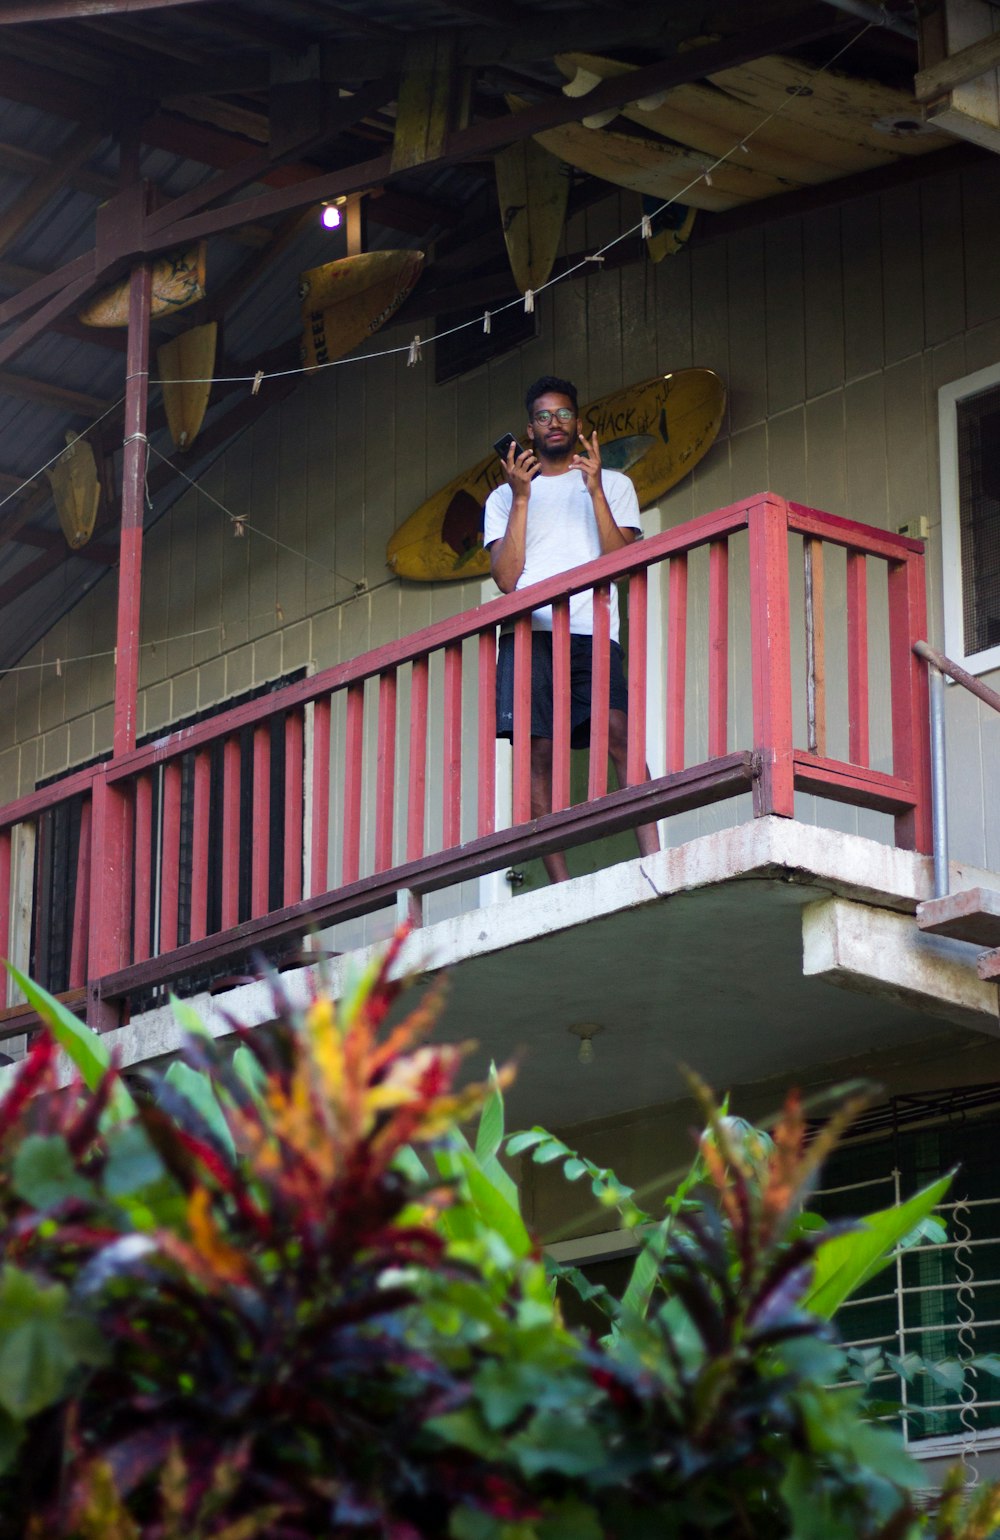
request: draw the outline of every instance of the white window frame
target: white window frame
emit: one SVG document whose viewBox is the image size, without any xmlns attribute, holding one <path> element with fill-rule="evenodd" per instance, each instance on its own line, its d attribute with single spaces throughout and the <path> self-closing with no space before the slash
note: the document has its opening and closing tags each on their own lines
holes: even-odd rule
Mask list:
<svg viewBox="0 0 1000 1540">
<path fill-rule="evenodd" d="M 944 626 L 946 654 L 972 674 L 981 674 L 1000 668 L 1000 645 L 974 653 L 966 653 L 964 642 L 963 591 L 957 433 L 957 410 L 960 403 L 986 390 L 1000 385 L 1000 362 L 939 388 L 939 426 Z"/>
</svg>

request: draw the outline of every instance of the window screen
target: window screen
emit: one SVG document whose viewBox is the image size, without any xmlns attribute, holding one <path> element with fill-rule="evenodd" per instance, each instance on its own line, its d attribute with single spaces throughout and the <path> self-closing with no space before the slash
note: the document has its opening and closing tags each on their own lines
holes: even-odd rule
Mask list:
<svg viewBox="0 0 1000 1540">
<path fill-rule="evenodd" d="M 967 657 L 1000 644 L 1000 385 L 957 403 L 957 429 L 964 649 Z"/>
<path fill-rule="evenodd" d="M 1000 1352 L 1000 1203 L 996 1182 L 996 1149 L 1000 1128 L 1000 1113 L 995 1111 L 977 1118 L 910 1130 L 871 1144 L 841 1147 L 824 1166 L 822 1189 L 810 1206 L 832 1219 L 869 1213 L 907 1197 L 957 1165 L 958 1169 L 941 1214 L 948 1232 L 944 1245 L 922 1245 L 902 1252 L 895 1263 L 871 1280 L 838 1314 L 837 1324 L 842 1340 L 861 1346 L 877 1346 L 898 1358 L 912 1351 L 933 1362 L 993 1354 Z M 889 1399 L 901 1399 L 908 1409 L 906 1433 L 910 1441 L 980 1432 L 1000 1427 L 1000 1381 L 977 1371 L 963 1398 L 925 1373 L 908 1386 L 894 1376 L 880 1387 Z"/>
</svg>

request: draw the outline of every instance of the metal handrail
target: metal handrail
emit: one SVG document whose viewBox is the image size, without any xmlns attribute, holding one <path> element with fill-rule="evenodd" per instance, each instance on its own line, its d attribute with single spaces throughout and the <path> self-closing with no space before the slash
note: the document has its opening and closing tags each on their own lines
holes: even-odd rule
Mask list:
<svg viewBox="0 0 1000 1540">
<path fill-rule="evenodd" d="M 955 662 L 923 640 L 917 640 L 912 647 L 913 653 L 930 665 L 929 690 L 931 753 L 931 784 L 934 879 L 934 897 L 946 897 L 950 888 L 947 833 L 947 798 L 944 709 L 944 679 L 946 675 L 995 710 L 1000 711 L 1000 694 L 976 678 Z"/>
</svg>

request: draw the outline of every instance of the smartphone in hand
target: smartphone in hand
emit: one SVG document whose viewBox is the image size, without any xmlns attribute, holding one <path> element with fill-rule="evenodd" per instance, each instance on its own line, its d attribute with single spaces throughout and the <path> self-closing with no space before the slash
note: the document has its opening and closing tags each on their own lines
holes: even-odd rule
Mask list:
<svg viewBox="0 0 1000 1540">
<path fill-rule="evenodd" d="M 493 447 L 502 461 L 506 464 L 511 444 L 515 449 L 515 460 L 523 451 L 515 437 L 508 432 L 495 442 Z"/>
</svg>

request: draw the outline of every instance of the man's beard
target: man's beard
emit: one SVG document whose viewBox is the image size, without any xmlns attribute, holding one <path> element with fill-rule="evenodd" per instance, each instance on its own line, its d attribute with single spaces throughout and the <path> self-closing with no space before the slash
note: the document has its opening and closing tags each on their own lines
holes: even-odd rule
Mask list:
<svg viewBox="0 0 1000 1540">
<path fill-rule="evenodd" d="M 546 460 L 554 460 L 566 457 L 571 448 L 571 439 L 567 433 L 561 441 L 553 444 L 544 439 L 534 444 L 534 452 L 539 459 Z"/>
</svg>

